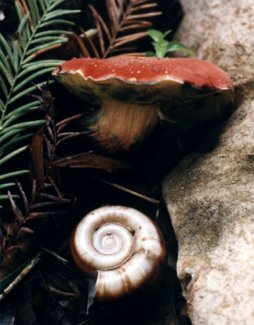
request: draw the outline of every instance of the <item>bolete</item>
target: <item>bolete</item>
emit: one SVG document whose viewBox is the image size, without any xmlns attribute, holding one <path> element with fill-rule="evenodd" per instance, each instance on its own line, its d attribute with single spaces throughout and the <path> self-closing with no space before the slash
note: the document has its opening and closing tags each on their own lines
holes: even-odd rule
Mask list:
<svg viewBox="0 0 254 325">
<path fill-rule="evenodd" d="M 220 116 L 226 111 L 233 100 L 233 83 L 229 76 L 217 66 L 209 62 L 193 58 L 155 58 L 120 56 L 108 59 L 98 59 L 88 58 L 74 59 L 65 62 L 52 73 L 63 85 L 73 93 L 99 107 L 89 121 L 88 128 L 91 135 L 103 149 L 111 153 L 128 150 L 146 139 L 160 122 L 168 127 L 177 127 L 180 134 L 184 134 L 196 125 L 203 124 L 210 120 Z"/>
</svg>

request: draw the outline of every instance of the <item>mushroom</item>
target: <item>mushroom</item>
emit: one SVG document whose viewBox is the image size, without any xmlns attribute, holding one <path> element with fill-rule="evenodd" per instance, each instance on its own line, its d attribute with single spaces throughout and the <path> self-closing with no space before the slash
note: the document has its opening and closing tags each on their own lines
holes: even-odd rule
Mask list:
<svg viewBox="0 0 254 325">
<path fill-rule="evenodd" d="M 156 58 L 120 56 L 107 59 L 81 58 L 64 62 L 53 74 L 66 88 L 80 97 L 99 107 L 87 122 L 90 134 L 103 149 L 110 153 L 127 151 L 143 141 L 151 134 L 158 122 L 166 123 L 168 127 L 177 127 L 180 135 L 185 134 L 196 125 L 204 123 L 223 114 L 233 100 L 233 82 L 225 72 L 217 66 L 209 62 L 193 58 Z"/>
<path fill-rule="evenodd" d="M 146 216 L 142 213 L 132 208 L 121 206 L 104 206 L 91 212 L 83 218 L 77 226 L 71 240 L 71 251 L 74 261 L 81 270 L 91 276 L 97 271 L 96 290 L 96 297 L 100 300 L 110 300 L 122 297 L 141 288 L 144 285 L 156 279 L 162 267 L 166 261 L 166 248 L 164 240 L 158 227 Z"/>
</svg>

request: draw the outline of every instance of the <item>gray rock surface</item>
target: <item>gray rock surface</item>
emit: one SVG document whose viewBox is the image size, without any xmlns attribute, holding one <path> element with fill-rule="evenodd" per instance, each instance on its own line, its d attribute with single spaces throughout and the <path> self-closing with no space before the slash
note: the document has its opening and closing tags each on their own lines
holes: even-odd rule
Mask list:
<svg viewBox="0 0 254 325">
<path fill-rule="evenodd" d="M 242 102 L 227 122 L 220 135 L 219 142 L 213 150 L 205 153 L 192 152 L 164 179 L 163 193 L 179 244 L 179 252 L 177 270 L 188 305 L 188 310 L 192 323 L 200 325 L 206 324 L 215 325 L 254 324 L 254 54 L 254 0 L 232 0 L 228 1 L 212 0 L 181 0 L 186 14 L 178 34 L 177 38 L 196 50 L 199 57 L 216 63 L 227 71 L 235 81 L 237 87 L 236 98 Z"/>
</svg>

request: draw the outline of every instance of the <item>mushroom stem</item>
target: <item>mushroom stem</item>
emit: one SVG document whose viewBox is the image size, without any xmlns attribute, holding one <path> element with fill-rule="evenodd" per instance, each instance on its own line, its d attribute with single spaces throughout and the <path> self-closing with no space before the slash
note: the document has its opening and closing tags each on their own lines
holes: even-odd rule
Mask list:
<svg viewBox="0 0 254 325">
<path fill-rule="evenodd" d="M 144 140 L 152 131 L 157 123 L 158 119 L 157 113 L 155 109 L 149 105 L 143 105 L 110 99 L 104 99 L 102 102 L 102 108 L 100 111 L 100 115 L 96 122 L 89 127 L 93 138 L 98 142 L 100 146 L 109 152 L 116 152 L 122 150 L 127 151 L 134 145 Z"/>
</svg>

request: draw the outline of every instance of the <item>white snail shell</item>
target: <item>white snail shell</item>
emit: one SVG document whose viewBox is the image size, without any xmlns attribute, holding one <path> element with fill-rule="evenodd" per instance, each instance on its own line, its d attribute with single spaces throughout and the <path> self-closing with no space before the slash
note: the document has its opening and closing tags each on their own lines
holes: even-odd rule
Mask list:
<svg viewBox="0 0 254 325">
<path fill-rule="evenodd" d="M 121 297 L 139 288 L 154 278 L 166 260 L 166 249 L 164 240 L 158 227 L 147 217 L 142 213 L 132 208 L 120 206 L 107 206 L 95 210 L 91 212 L 80 221 L 72 237 L 71 248 L 72 255 L 74 260 L 80 269 L 87 273 L 97 271 L 98 275 L 96 283 L 96 298 L 104 300 Z"/>
</svg>

